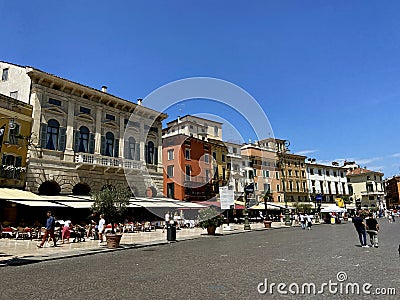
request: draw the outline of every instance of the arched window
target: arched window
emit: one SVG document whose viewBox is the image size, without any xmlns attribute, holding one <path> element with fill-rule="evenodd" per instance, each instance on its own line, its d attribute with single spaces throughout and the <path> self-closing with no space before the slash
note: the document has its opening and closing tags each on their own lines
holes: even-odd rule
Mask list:
<svg viewBox="0 0 400 300">
<path fill-rule="evenodd" d="M 59 126 L 60 128 L 59 122 L 53 119 L 52 119 L 48 121 L 47 129 L 46 144 L 46 149 L 55 150 L 57 150 L 58 146 L 59 134 Z"/>
<path fill-rule="evenodd" d="M 87 127 L 83 126 L 79 128 L 79 146 L 78 151 L 88 153 L 89 151 L 89 130 Z"/>
<path fill-rule="evenodd" d="M 133 159 L 131 160 L 135 159 L 135 150 L 136 142 L 134 138 L 132 137 L 131 136 L 128 140 L 128 159 Z"/>
<path fill-rule="evenodd" d="M 147 147 L 147 153 L 146 158 L 147 156 L 147 163 L 150 164 L 154 164 L 154 143 L 151 141 L 149 141 Z"/>
<path fill-rule="evenodd" d="M 106 144 L 105 155 L 108 156 L 113 156 L 114 144 L 114 137 L 113 133 L 109 132 L 107 132 L 106 137 Z"/>
</svg>

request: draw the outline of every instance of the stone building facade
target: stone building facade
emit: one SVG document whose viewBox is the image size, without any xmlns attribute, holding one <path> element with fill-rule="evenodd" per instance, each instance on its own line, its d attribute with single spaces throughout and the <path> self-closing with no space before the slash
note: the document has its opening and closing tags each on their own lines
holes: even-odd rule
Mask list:
<svg viewBox="0 0 400 300">
<path fill-rule="evenodd" d="M 162 123 L 166 115 L 142 106 L 140 101 L 136 104 L 108 93 L 105 86 L 100 91 L 31 67 L 24 67 L 2 62 L 0 69 L 8 68 L 8 81 L 0 83 L 0 93 L 8 94 L 12 91 L 17 91 L 21 101 L 31 104 L 33 108 L 32 142 L 29 151 L 29 165 L 27 176 L 26 189 L 36 193 L 49 194 L 60 193 L 85 193 L 98 190 L 107 185 L 119 187 L 130 187 L 135 195 L 145 195 L 149 188 L 156 194 L 162 192 Z"/>
</svg>

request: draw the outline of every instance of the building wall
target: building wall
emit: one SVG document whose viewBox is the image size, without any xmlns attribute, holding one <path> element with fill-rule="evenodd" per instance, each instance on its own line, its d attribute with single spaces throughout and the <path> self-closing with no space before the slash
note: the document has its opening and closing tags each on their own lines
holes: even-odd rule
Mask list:
<svg viewBox="0 0 400 300">
<path fill-rule="evenodd" d="M 348 185 L 352 187 L 353 193 L 351 196 L 354 200 L 359 199 L 361 200 L 361 205 L 370 207 L 373 206 L 378 206 L 380 202 L 384 202 L 384 190 L 382 178 L 383 174 L 378 172 L 369 171 L 359 174 L 347 174 L 349 181 Z M 372 190 L 367 190 L 367 184 L 372 184 Z"/>
<path fill-rule="evenodd" d="M 0 76 L 3 74 L 4 70 L 8 69 L 8 80 L 1 80 L 2 78 L 1 76 L 0 79 L 0 94 L 3 94 L 10 97 L 10 93 L 15 91 L 19 92 L 16 99 L 29 104 L 30 83 L 30 79 L 26 72 L 26 68 L 24 67 L 0 61 Z"/>
<path fill-rule="evenodd" d="M 0 94 L 0 128 L 5 127 L 2 145 L 1 144 L 0 158 L 2 161 L 0 171 L 0 186 L 5 187 L 10 187 L 23 188 L 25 181 L 28 146 L 30 139 L 32 123 L 32 106 L 4 95 Z M 10 126 L 9 122 L 12 119 L 19 130 L 15 132 L 15 129 L 10 131 Z"/>
<path fill-rule="evenodd" d="M 24 69 L 29 77 L 31 90 L 29 98 L 23 101 L 32 103 L 33 109 L 32 143 L 30 153 L 30 162 L 27 174 L 27 189 L 34 192 L 38 192 L 41 185 L 47 181 L 55 181 L 61 188 L 61 193 L 71 193 L 76 183 L 88 184 L 94 191 L 100 189 L 103 185 L 110 184 L 116 186 L 131 186 L 137 195 L 146 195 L 146 190 L 150 185 L 162 191 L 162 143 L 161 136 L 162 132 L 161 121 L 167 117 L 163 114 L 114 96 L 104 91 L 100 91 L 29 67 Z M 58 121 L 58 141 L 53 149 L 49 149 L 48 136 L 50 120 Z M 83 150 L 79 148 L 81 126 L 89 128 L 88 141 L 88 147 Z M 129 137 L 135 138 L 137 144 L 135 149 L 138 155 L 134 157 L 128 157 L 129 150 L 127 146 Z M 113 133 L 113 154 L 105 155 L 107 133 Z M 10 81 L 16 81 L 15 86 L 25 84 L 25 79 L 9 77 Z"/>
</svg>

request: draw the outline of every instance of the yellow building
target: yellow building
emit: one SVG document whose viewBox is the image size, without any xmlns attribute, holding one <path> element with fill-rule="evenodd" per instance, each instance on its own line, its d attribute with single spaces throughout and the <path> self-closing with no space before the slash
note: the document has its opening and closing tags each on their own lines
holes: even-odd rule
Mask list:
<svg viewBox="0 0 400 300">
<path fill-rule="evenodd" d="M 225 186 L 229 185 L 228 184 L 230 173 L 230 167 L 228 159 L 228 149 L 222 141 L 208 138 L 208 142 L 211 144 L 212 164 L 212 179 L 213 189 L 215 193 L 219 193 L 219 187 Z"/>
<path fill-rule="evenodd" d="M 32 121 L 32 106 L 2 94 L 0 94 L 0 156 L 1 160 L 0 171 L 0 187 L 8 187 L 23 188 L 25 179 L 26 169 L 26 163 L 28 148 L 28 142 L 31 137 Z"/>
</svg>

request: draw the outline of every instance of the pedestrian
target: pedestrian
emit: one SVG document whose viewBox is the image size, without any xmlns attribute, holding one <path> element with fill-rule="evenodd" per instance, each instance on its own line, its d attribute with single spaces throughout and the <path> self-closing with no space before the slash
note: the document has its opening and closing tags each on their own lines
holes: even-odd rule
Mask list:
<svg viewBox="0 0 400 300">
<path fill-rule="evenodd" d="M 354 217 L 352 221 L 358 234 L 360 242 L 362 247 L 368 247 L 366 244 L 366 235 L 365 224 L 363 219 L 360 214 L 360 212 L 357 212 L 356 216 Z"/>
<path fill-rule="evenodd" d="M 310 230 L 311 230 L 312 224 L 312 220 L 310 215 L 306 214 L 305 217 L 305 218 L 307 222 L 307 229 Z"/>
<path fill-rule="evenodd" d="M 301 213 L 300 215 L 300 219 L 301 227 L 303 230 L 306 228 L 306 220 L 303 214 Z"/>
<path fill-rule="evenodd" d="M 97 233 L 95 230 L 95 228 L 97 224 L 97 214 L 98 213 L 94 212 L 86 218 L 86 221 L 88 225 L 87 238 L 90 238 L 90 236 L 93 236 L 93 239 L 97 239 Z"/>
<path fill-rule="evenodd" d="M 100 243 L 104 242 L 103 241 L 103 234 L 105 230 L 105 221 L 103 213 L 102 215 L 101 213 L 100 218 L 98 226 L 99 242 Z"/>
<path fill-rule="evenodd" d="M 55 224 L 55 220 L 53 216 L 52 215 L 51 211 L 48 211 L 47 214 L 47 218 L 45 230 L 45 233 L 40 244 L 36 246 L 39 248 L 42 248 L 43 246 L 43 245 L 48 237 L 49 235 L 51 239 L 52 239 L 54 243 L 54 247 L 56 247 L 57 246 L 56 241 L 54 234 Z"/>
<path fill-rule="evenodd" d="M 64 240 L 68 240 L 67 241 L 69 244 L 70 232 L 70 228 L 71 222 L 72 221 L 68 220 L 64 222 L 64 225 L 62 231 L 62 244 L 64 244 Z"/>
<path fill-rule="evenodd" d="M 369 215 L 369 217 L 366 221 L 366 225 L 367 233 L 369 234 L 371 245 L 371 247 L 375 247 L 378 248 L 378 237 L 379 225 L 376 219 L 371 212 Z"/>
<path fill-rule="evenodd" d="M 393 210 L 391 214 L 392 220 L 393 224 L 395 221 L 395 214 Z"/>
</svg>

